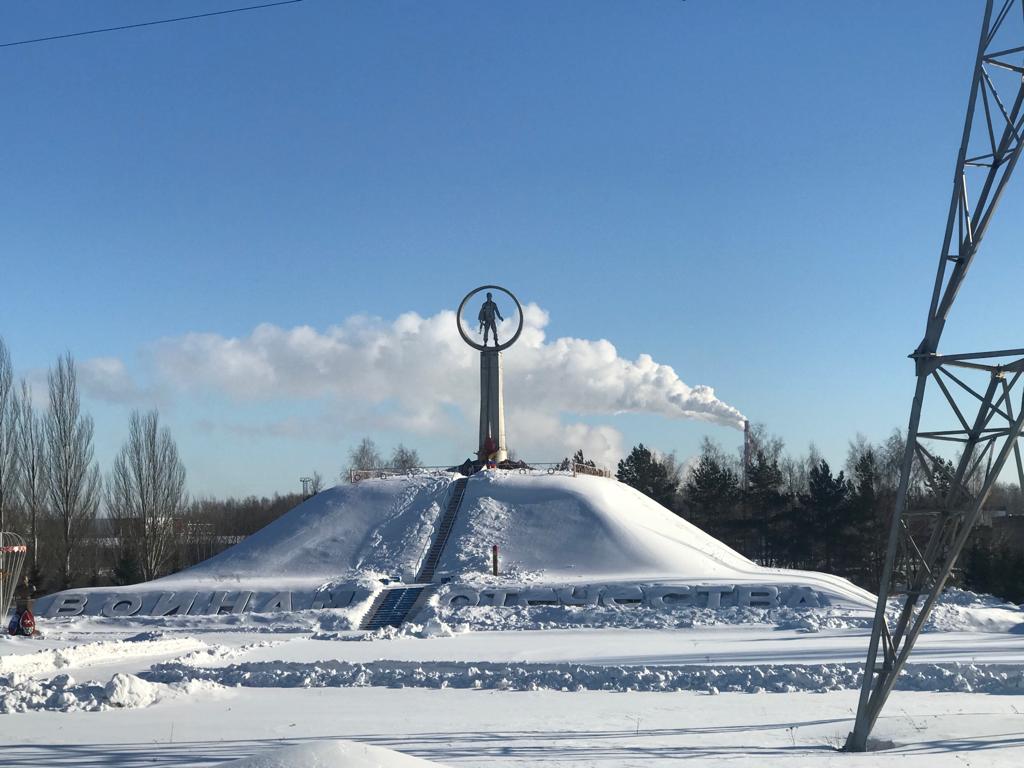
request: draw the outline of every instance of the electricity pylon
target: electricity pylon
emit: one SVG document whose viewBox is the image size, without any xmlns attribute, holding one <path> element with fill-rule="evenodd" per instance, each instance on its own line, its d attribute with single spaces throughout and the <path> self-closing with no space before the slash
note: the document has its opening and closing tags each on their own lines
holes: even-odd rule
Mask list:
<svg viewBox="0 0 1024 768">
<path fill-rule="evenodd" d="M 996 208 L 1020 156 L 1024 126 L 1024 0 L 987 0 L 941 254 L 923 340 L 913 354 L 917 379 L 901 471 L 855 725 L 845 745 L 848 751 L 864 751 L 876 720 L 960 554 L 994 484 L 1012 454 L 1022 489 L 1024 472 L 1018 439 L 1024 424 L 1024 397 L 1014 406 L 1024 387 L 1024 348 L 939 355 L 939 343 L 948 316 L 987 231 Z M 933 502 L 929 511 L 908 513 L 908 495 L 916 481 L 923 481 Z M 890 595 L 902 593 L 902 603 L 891 627 L 886 611 Z M 938 428 L 921 429 L 926 392 L 931 392 L 927 416 Z M 955 449 L 948 459 L 934 445 L 943 443 Z"/>
</svg>

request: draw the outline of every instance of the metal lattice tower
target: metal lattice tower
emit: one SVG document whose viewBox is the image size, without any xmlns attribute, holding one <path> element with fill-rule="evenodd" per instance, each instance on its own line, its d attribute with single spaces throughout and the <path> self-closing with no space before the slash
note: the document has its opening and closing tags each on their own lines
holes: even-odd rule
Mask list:
<svg viewBox="0 0 1024 768">
<path fill-rule="evenodd" d="M 848 751 L 864 751 L 876 720 L 960 554 L 994 484 L 1012 454 L 1021 488 L 1024 484 L 1024 466 L 1018 441 L 1024 424 L 1024 348 L 939 355 L 939 343 L 948 316 L 987 231 L 994 212 L 1020 156 L 1024 131 L 1024 0 L 987 0 L 941 254 L 923 340 L 911 357 L 915 362 L 917 383 L 910 416 L 907 438 L 855 726 L 845 745 Z M 916 477 L 921 480 L 932 502 L 927 510 L 908 512 L 908 498 Z M 902 604 L 892 627 L 885 611 L 891 595 L 902 593 Z M 940 444 L 954 449 L 952 457 L 944 457 Z M 922 429 L 922 412 L 928 428 Z"/>
</svg>

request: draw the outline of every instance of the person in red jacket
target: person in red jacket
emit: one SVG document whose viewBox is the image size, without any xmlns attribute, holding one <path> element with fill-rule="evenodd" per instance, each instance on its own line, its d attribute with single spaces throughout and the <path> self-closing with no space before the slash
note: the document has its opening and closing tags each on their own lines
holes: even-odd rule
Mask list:
<svg viewBox="0 0 1024 768">
<path fill-rule="evenodd" d="M 32 609 L 32 600 L 35 590 L 26 574 L 15 590 L 15 609 L 8 627 L 8 631 L 10 635 L 31 636 L 38 634 Z"/>
</svg>

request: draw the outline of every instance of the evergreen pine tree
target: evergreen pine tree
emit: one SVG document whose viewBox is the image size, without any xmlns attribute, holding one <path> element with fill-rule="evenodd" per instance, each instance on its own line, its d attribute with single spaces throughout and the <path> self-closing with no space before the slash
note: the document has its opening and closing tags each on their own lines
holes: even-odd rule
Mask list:
<svg viewBox="0 0 1024 768">
<path fill-rule="evenodd" d="M 693 522 L 710 534 L 731 544 L 735 539 L 740 489 L 738 476 L 726 463 L 720 453 L 706 443 L 701 455 L 689 474 L 683 488 L 684 497 Z"/>
<path fill-rule="evenodd" d="M 835 572 L 837 558 L 845 540 L 846 518 L 851 510 L 848 501 L 850 486 L 842 470 L 834 477 L 827 460 L 821 459 L 808 473 L 808 493 L 804 500 L 803 506 L 806 511 L 806 526 L 802 533 L 799 548 L 814 558 L 812 542 L 816 538 L 820 543 L 820 566 L 827 572 Z"/>
<path fill-rule="evenodd" d="M 111 580 L 117 585 L 126 585 L 138 583 L 142 580 L 141 570 L 139 561 L 132 549 L 126 546 L 122 551 L 115 564 L 111 574 Z"/>
<path fill-rule="evenodd" d="M 642 443 L 634 447 L 627 458 L 619 461 L 616 476 L 620 481 L 635 488 L 665 507 L 672 509 L 678 488 L 674 478 L 666 464 L 660 461 Z"/>
<path fill-rule="evenodd" d="M 596 463 L 592 460 L 586 459 L 582 449 L 577 449 L 572 458 L 573 463 L 591 467 L 596 467 Z"/>
<path fill-rule="evenodd" d="M 845 569 L 843 574 L 863 583 L 871 583 L 874 569 L 872 551 L 877 550 L 881 552 L 882 539 L 886 536 L 889 501 L 888 494 L 882 493 L 882 472 L 875 449 L 870 447 L 857 458 L 854 465 L 850 501 L 850 513 L 846 522 L 846 542 L 857 546 L 846 547 L 846 557 L 840 559 L 837 567 Z"/>
<path fill-rule="evenodd" d="M 786 510 L 788 500 L 781 490 L 784 479 L 777 459 L 768 455 L 759 448 L 755 453 L 748 469 L 748 481 L 745 496 L 749 520 L 748 532 L 755 533 L 757 539 L 750 542 L 745 548 L 750 553 L 754 553 L 763 566 L 774 565 L 779 558 L 783 543 L 779 534 L 781 530 L 780 522 Z"/>
</svg>

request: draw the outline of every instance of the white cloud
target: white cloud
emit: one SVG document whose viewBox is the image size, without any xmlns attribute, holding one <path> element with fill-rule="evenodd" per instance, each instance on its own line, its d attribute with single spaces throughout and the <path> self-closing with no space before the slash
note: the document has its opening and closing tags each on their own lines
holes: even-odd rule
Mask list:
<svg viewBox="0 0 1024 768">
<path fill-rule="evenodd" d="M 607 425 L 591 425 L 580 423 L 563 423 L 557 415 L 544 413 L 540 410 L 516 408 L 506 412 L 507 419 L 512 428 L 509 435 L 511 446 L 518 456 L 529 461 L 558 461 L 581 448 L 587 458 L 606 468 L 614 468 L 617 462 L 623 455 L 623 439 L 619 430 Z"/>
<path fill-rule="evenodd" d="M 435 436 L 460 434 L 476 422 L 479 399 L 479 357 L 457 335 L 454 312 L 446 310 L 429 317 L 407 312 L 391 322 L 358 315 L 322 332 L 306 325 L 288 329 L 262 323 L 244 338 L 231 338 L 212 333 L 194 333 L 159 341 L 153 349 L 157 375 L 162 387 L 188 392 L 215 392 L 239 401 L 282 400 L 322 400 L 333 421 Z M 518 343 L 504 354 L 505 395 L 512 442 L 522 455 L 557 459 L 581 446 L 587 454 L 610 463 L 622 454 L 622 436 L 612 426 L 583 424 L 579 418 L 638 412 L 740 427 L 743 417 L 738 410 L 716 398 L 712 387 L 686 385 L 672 368 L 641 354 L 635 361 L 622 358 L 610 341 L 570 338 L 546 339 L 547 313 L 534 304 L 524 306 L 524 330 Z M 91 389 L 129 396 L 138 391 L 119 360 L 87 360 Z M 292 423 L 253 428 L 268 434 L 293 432 L 299 425 Z M 508 338 L 512 329 L 510 319 L 500 329 L 502 338 Z"/>
<path fill-rule="evenodd" d="M 137 401 L 141 394 L 123 361 L 113 357 L 98 357 L 85 360 L 77 365 L 80 384 L 83 392 L 89 396 L 105 401 L 120 403 Z"/>
</svg>

